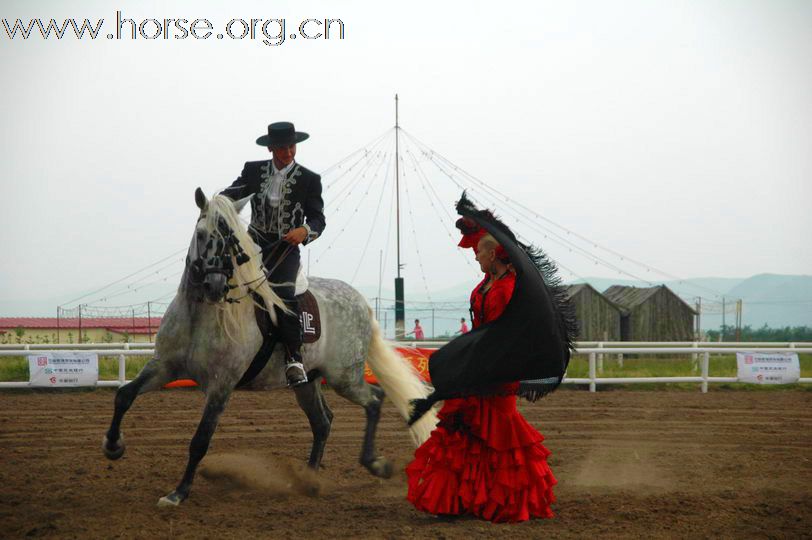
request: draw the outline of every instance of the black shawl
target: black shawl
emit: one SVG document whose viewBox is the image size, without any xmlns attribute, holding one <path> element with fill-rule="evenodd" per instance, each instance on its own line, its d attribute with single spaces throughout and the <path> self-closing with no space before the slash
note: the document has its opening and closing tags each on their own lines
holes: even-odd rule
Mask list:
<svg viewBox="0 0 812 540">
<path fill-rule="evenodd" d="M 486 210 L 478 210 L 463 192 L 456 209 L 461 216 L 472 219 L 494 237 L 508 254 L 516 273 L 515 289 L 508 304 L 500 317 L 452 340 L 433 354 L 430 359 L 429 370 L 434 392 L 425 399 L 414 400 L 410 424 L 416 421 L 437 401 L 470 395 L 489 395 L 503 393 L 505 383 L 520 381 L 517 393 L 533 402 L 558 387 L 567 368 L 577 329 L 573 309 L 556 273 L 556 267 L 540 249 L 520 243 L 510 229 Z"/>
</svg>

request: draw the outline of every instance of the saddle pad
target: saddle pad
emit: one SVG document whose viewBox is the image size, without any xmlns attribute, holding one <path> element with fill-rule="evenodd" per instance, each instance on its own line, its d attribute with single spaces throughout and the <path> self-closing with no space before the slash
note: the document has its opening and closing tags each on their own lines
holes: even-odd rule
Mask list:
<svg viewBox="0 0 812 540">
<path fill-rule="evenodd" d="M 304 343 L 314 343 L 320 338 L 321 332 L 320 314 L 318 304 L 312 293 L 309 290 L 304 293 L 297 296 L 299 303 L 302 334 Z"/>
</svg>

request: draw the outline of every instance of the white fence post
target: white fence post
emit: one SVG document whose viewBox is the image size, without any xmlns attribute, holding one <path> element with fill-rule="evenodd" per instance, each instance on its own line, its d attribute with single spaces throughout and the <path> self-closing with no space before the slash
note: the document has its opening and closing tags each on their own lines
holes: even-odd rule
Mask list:
<svg viewBox="0 0 812 540">
<path fill-rule="evenodd" d="M 126 381 L 126 357 L 122 353 L 119 357 L 119 363 L 118 378 L 119 386 L 123 386 Z M 130 350 L 130 346 L 129 342 L 124 344 L 124 350 Z"/>
<path fill-rule="evenodd" d="M 698 356 L 697 352 L 692 354 L 693 366 L 693 371 L 696 372 L 699 368 L 699 363 Z M 692 346 L 694 348 L 698 348 L 698 342 L 695 341 Z"/>
<path fill-rule="evenodd" d="M 702 393 L 707 393 L 708 389 L 709 360 L 710 353 L 706 351 L 703 353 L 702 366 L 702 378 L 701 389 Z"/>
<path fill-rule="evenodd" d="M 598 372 L 602 374 L 604 369 L 604 354 L 600 352 L 597 356 L 597 366 Z M 598 348 L 603 348 L 603 342 L 599 342 L 597 345 Z"/>
<path fill-rule="evenodd" d="M 590 392 L 596 392 L 596 354 L 593 352 L 589 354 L 589 366 Z"/>
<path fill-rule="evenodd" d="M 118 368 L 118 378 L 119 386 L 123 386 L 125 384 L 126 376 L 126 358 L 122 353 L 118 358 L 119 363 Z"/>
<path fill-rule="evenodd" d="M 623 353 L 619 353 L 617 357 L 619 369 L 620 367 L 622 370 L 624 363 L 624 358 Z"/>
</svg>

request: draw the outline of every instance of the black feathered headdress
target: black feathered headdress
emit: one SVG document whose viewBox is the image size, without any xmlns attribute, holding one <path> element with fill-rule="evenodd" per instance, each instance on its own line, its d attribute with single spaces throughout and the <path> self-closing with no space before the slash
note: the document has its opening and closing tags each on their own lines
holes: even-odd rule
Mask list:
<svg viewBox="0 0 812 540">
<path fill-rule="evenodd" d="M 577 329 L 573 309 L 556 273 L 556 266 L 540 249 L 520 243 L 506 225 L 486 210 L 479 210 L 463 193 L 455 208 L 460 215 L 473 221 L 493 236 L 508 254 L 516 274 L 516 283 L 511 299 L 500 317 L 452 340 L 433 354 L 430 359 L 429 370 L 434 391 L 427 399 L 414 400 L 410 423 L 416 422 L 437 401 L 470 395 L 490 395 L 504 392 L 504 384 L 519 381 L 518 394 L 533 402 L 556 389 L 561 382 L 568 365 Z"/>
</svg>

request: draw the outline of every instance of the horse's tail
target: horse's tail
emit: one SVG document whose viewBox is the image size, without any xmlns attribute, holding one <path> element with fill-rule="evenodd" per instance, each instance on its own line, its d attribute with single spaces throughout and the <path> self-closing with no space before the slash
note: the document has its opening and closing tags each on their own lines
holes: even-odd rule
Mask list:
<svg viewBox="0 0 812 540">
<path fill-rule="evenodd" d="M 367 361 L 382 388 L 404 419 L 408 419 L 410 415 L 410 400 L 428 397 L 431 389 L 422 381 L 414 367 L 383 339 L 379 326 L 374 317 L 370 314 L 372 326 L 372 337 Z M 436 413 L 432 410 L 411 426 L 410 431 L 415 444 L 419 446 L 427 439 L 437 423 Z"/>
</svg>

